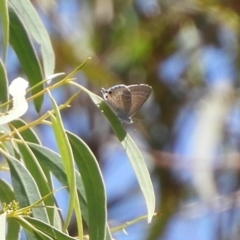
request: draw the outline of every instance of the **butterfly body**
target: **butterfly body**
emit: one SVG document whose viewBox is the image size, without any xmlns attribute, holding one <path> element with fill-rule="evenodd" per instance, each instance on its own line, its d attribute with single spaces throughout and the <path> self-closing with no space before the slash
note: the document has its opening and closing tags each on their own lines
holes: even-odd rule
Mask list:
<svg viewBox="0 0 240 240">
<path fill-rule="evenodd" d="M 148 98 L 151 93 L 151 89 L 152 89 L 149 85 L 143 84 L 136 84 L 127 86 L 123 84 L 120 84 L 107 89 L 102 88 L 101 91 L 104 99 L 117 115 L 121 121 L 127 123 L 131 123 L 133 122 L 131 118 L 143 104 Z"/>
</svg>

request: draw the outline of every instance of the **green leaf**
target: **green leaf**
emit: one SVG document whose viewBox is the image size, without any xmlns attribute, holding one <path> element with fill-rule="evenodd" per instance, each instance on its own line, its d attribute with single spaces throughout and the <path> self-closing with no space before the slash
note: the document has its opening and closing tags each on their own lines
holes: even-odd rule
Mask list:
<svg viewBox="0 0 240 240">
<path fill-rule="evenodd" d="M 7 204 L 14 200 L 15 198 L 12 188 L 8 183 L 1 179 L 0 180 L 0 199 L 2 203 L 7 203 Z M 20 228 L 19 224 L 11 218 L 7 218 L 8 225 L 6 226 L 10 226 L 12 227 L 8 227 L 7 230 L 6 239 L 9 240 L 13 239 L 17 239 L 19 234 Z M 2 224 L 0 222 L 0 228 L 1 228 Z M 0 234 L 2 232 L 1 229 L 0 230 Z M 0 239 L 2 239 L 1 236 Z M 5 230 L 4 231 L 5 233 Z"/>
<path fill-rule="evenodd" d="M 6 70 L 4 65 L 2 61 L 0 59 L 0 87 L 1 91 L 0 98 L 0 104 L 4 103 L 8 101 L 8 83 Z M 1 108 L 2 111 L 6 111 L 8 107 L 9 106 L 6 106 Z"/>
<path fill-rule="evenodd" d="M 43 79 L 42 70 L 37 56 L 27 32 L 26 28 L 19 18 L 17 14 L 11 9 L 9 9 L 10 23 L 10 43 L 12 46 L 17 55 L 23 69 L 29 81 L 31 87 L 32 86 L 33 86 L 39 82 Z M 39 112 L 42 104 L 43 99 L 43 95 L 42 95 L 37 98 L 34 99 L 35 107 L 38 112 Z M 39 92 L 43 89 L 43 85 L 42 84 L 32 90 L 32 94 L 35 94 Z"/>
<path fill-rule="evenodd" d="M 32 128 L 28 127 L 28 124 L 21 119 L 18 119 L 11 122 L 11 123 L 14 127 L 18 129 L 19 128 L 25 127 L 24 131 L 21 134 L 24 140 L 28 142 L 39 144 L 41 144 L 40 140 L 37 135 L 33 130 Z"/>
<path fill-rule="evenodd" d="M 14 219 L 10 218 L 8 218 L 7 221 L 7 225 L 8 225 L 6 238 L 7 240 L 18 239 L 20 231 L 20 226 Z"/>
<path fill-rule="evenodd" d="M 21 154 L 21 158 L 24 163 L 25 166 L 33 177 L 37 185 L 39 192 L 40 190 L 41 197 L 43 197 L 52 192 L 51 180 L 50 173 L 46 168 L 44 172 L 44 170 L 38 161 L 38 160 L 31 150 L 27 144 L 23 139 L 23 135 L 26 139 L 27 138 L 23 131 L 22 133 L 22 137 L 18 132 L 19 139 L 23 141 L 17 143 L 19 150 Z M 55 201 L 54 196 L 51 195 L 43 201 L 46 206 L 55 206 Z M 52 208 L 47 208 L 46 210 L 48 214 L 49 220 L 50 218 L 52 225 L 54 221 L 54 209 Z"/>
<path fill-rule="evenodd" d="M 49 170 L 58 180 L 63 186 L 67 186 L 68 182 L 67 183 L 67 178 L 62 161 L 62 160 L 59 154 L 43 146 L 28 143 L 30 147 L 41 164 L 44 164 Z M 83 217 L 87 224 L 88 224 L 88 213 L 85 192 L 82 180 L 79 174 L 76 173 L 76 182 L 78 193 L 79 198 L 81 202 L 80 204 Z"/>
<path fill-rule="evenodd" d="M 78 86 L 83 90 L 90 96 L 92 100 L 100 109 L 108 120 L 110 122 L 111 126 L 126 152 L 128 156 L 136 176 L 142 192 L 144 196 L 147 208 L 148 214 L 148 222 L 151 222 L 155 209 L 155 196 L 154 191 L 149 172 L 146 165 L 142 155 L 140 151 L 137 147 L 135 143 L 128 133 L 127 134 L 121 123 L 117 117 L 103 99 L 88 90 L 80 85 Z"/>
<path fill-rule="evenodd" d="M 0 125 L 0 132 L 4 134 L 2 135 L 0 135 L 0 142 L 2 142 L 3 146 L 2 148 L 6 148 L 8 153 L 12 156 L 16 156 L 17 154 L 15 150 L 13 142 L 12 142 L 10 138 L 10 141 L 7 140 L 12 133 L 11 134 L 11 130 L 8 124 L 3 124 L 5 125 Z"/>
<path fill-rule="evenodd" d="M 87 199 L 89 219 L 89 233 L 90 239 L 101 240 L 105 238 L 106 222 L 107 221 L 106 216 L 106 197 L 104 185 L 103 180 L 99 166 L 97 161 L 95 157 L 88 146 L 79 138 L 75 135 L 69 132 L 67 132 L 68 137 L 71 145 L 75 161 L 80 172 L 84 185 Z"/>
<path fill-rule="evenodd" d="M 9 203 L 10 202 L 14 200 L 15 198 L 12 188 L 8 183 L 1 179 L 0 180 L 0 198 L 1 202 Z"/>
<path fill-rule="evenodd" d="M 36 176 L 35 180 L 41 193 L 42 198 L 48 194 L 48 193 L 52 191 L 52 185 L 51 187 L 52 180 L 50 170 L 43 164 L 39 161 L 38 156 L 35 156 L 33 152 L 26 145 L 22 146 L 18 144 L 20 150 L 23 156 L 25 155 L 24 160 L 29 171 L 31 172 L 32 176 Z M 21 136 L 26 142 L 31 143 L 41 144 L 39 139 L 35 132 L 30 128 L 27 125 L 23 120 L 20 119 L 12 121 L 12 125 L 16 128 L 20 129 L 24 127 L 25 127 L 25 130 L 21 132 Z M 52 225 L 58 229 L 62 229 L 61 217 L 59 211 L 55 208 L 47 208 L 46 211 L 47 209 L 48 216 Z M 50 196 L 44 201 L 46 206 L 55 206 L 55 201 L 54 196 Z M 29 154 L 29 157 L 25 156 Z M 26 150 L 26 154 L 24 153 Z M 43 179 L 47 179 L 46 181 Z M 35 157 L 31 156 L 34 155 Z M 43 173 L 40 172 L 43 171 Z M 39 172 L 39 174 L 36 173 Z"/>
<path fill-rule="evenodd" d="M 54 73 L 55 63 L 55 57 L 50 38 L 42 22 L 32 4 L 29 0 L 9 0 L 16 13 L 22 21 L 26 27 L 28 31 L 39 45 L 40 45 L 40 49 L 42 54 L 43 68 L 44 68 L 45 78 L 53 74 Z"/>
<path fill-rule="evenodd" d="M 5 61 L 9 38 L 9 20 L 7 4 L 7 0 L 1 0 L 0 3 L 0 12 L 2 27 L 2 31 L 3 39 L 2 43 L 3 55 L 3 61 Z"/>
<path fill-rule="evenodd" d="M 54 99 L 51 95 L 50 91 L 48 91 L 52 104 L 55 114 L 55 116 L 51 114 L 50 113 L 50 117 L 52 124 L 53 129 L 60 154 L 62 158 L 63 163 L 67 177 L 68 181 L 69 193 L 69 202 L 67 214 L 65 222 L 63 228 L 64 229 L 66 230 L 70 223 L 72 215 L 74 208 L 77 210 L 81 210 L 76 208 L 75 207 L 76 201 L 76 189 L 75 174 L 75 170 L 74 161 L 70 145 L 67 137 L 65 131 L 57 104 Z"/>
<path fill-rule="evenodd" d="M 34 239 L 45 240 L 52 240 L 54 239 L 50 237 L 42 231 L 41 231 L 33 226 L 33 225 L 29 223 L 26 219 L 22 217 L 14 218 L 14 220 L 18 222 L 23 228 L 25 230 L 26 238 L 30 240 L 36 240 Z"/>
<path fill-rule="evenodd" d="M 26 207 L 34 203 L 40 199 L 41 199 L 41 196 L 37 187 L 37 185 L 33 178 L 29 172 L 21 162 L 9 155 L 8 156 L 5 152 L 5 156 L 7 160 L 10 170 L 13 188 L 14 188 L 14 192 L 16 199 L 19 203 L 21 208 L 22 207 Z M 33 216 L 37 218 L 46 222 L 49 222 L 48 217 L 46 213 L 46 209 L 42 207 L 40 208 L 33 208 L 32 210 Z M 38 205 L 43 206 L 43 203 Z"/>
<path fill-rule="evenodd" d="M 52 226 L 47 224 L 44 222 L 34 218 L 30 217 L 29 217 L 25 219 L 27 221 L 36 229 L 37 229 L 53 239 L 68 240 L 76 240 L 76 238 L 74 238 L 60 231 Z"/>
</svg>

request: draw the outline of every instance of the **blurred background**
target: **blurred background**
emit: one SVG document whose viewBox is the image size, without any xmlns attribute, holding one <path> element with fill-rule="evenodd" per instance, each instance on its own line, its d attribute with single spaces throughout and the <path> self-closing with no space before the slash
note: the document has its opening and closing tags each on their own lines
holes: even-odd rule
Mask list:
<svg viewBox="0 0 240 240">
<path fill-rule="evenodd" d="M 145 158 L 154 184 L 157 200 L 156 210 L 159 214 L 149 226 L 145 220 L 125 229 L 127 233 L 121 232 L 114 234 L 116 240 L 191 240 L 240 239 L 240 181 L 239 162 L 240 134 L 239 67 L 240 59 L 239 44 L 240 2 L 236 0 L 135 0 L 131 1 L 109 0 L 31 0 L 35 7 L 50 35 L 56 58 L 56 72 L 70 72 L 88 57 L 92 57 L 82 71 L 76 75 L 76 81 L 100 96 L 101 87 L 107 88 L 117 84 L 127 84 L 144 83 L 152 86 L 153 91 L 149 99 L 135 116 L 134 123 L 126 128 L 137 144 Z M 106 185 L 108 201 L 108 218 L 110 226 L 114 227 L 146 214 L 145 203 L 124 150 L 113 133 L 107 121 L 86 94 L 82 93 L 73 103 L 72 107 L 62 112 L 66 128 L 79 135 L 90 147 L 99 161 Z M 21 75 L 21 68 L 14 53 L 9 49 L 7 61 L 9 80 Z M 39 130 L 43 144 L 56 150 L 53 135 L 46 126 Z M 59 102 L 63 102 L 78 90 L 65 87 L 55 91 L 54 95 Z M 68 199 L 62 191 L 57 193 L 59 204 L 62 209 L 66 208 Z M 77 232 L 73 221 L 70 231 L 74 236 Z M 42 112 L 51 107 L 46 99 Z M 34 111 L 27 114 L 33 119 L 37 118 Z"/>
</svg>

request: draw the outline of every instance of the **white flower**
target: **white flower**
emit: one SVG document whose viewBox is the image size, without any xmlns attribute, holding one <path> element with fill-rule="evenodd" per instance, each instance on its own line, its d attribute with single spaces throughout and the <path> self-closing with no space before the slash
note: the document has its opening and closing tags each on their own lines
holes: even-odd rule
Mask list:
<svg viewBox="0 0 240 240">
<path fill-rule="evenodd" d="M 0 125 L 2 125 L 10 122 L 20 117 L 25 114 L 28 108 L 28 104 L 25 97 L 26 93 L 26 90 L 29 84 L 25 79 L 19 77 L 15 79 L 14 79 L 10 85 L 9 88 L 9 93 L 12 97 L 13 102 L 13 106 L 11 110 L 10 110 L 2 116 L 0 118 Z"/>
</svg>

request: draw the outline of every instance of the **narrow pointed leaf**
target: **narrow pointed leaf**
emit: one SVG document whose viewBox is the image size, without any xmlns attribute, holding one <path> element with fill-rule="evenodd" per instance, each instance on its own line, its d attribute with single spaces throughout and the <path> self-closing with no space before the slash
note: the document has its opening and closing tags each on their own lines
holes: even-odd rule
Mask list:
<svg viewBox="0 0 240 240">
<path fill-rule="evenodd" d="M 118 118 L 117 117 L 103 99 L 91 92 L 85 88 L 79 85 L 79 87 L 83 90 L 90 96 L 92 100 L 100 109 L 108 120 L 110 122 L 111 126 L 122 145 L 126 152 L 128 156 L 135 173 L 142 192 L 144 196 L 147 208 L 148 214 L 148 222 L 151 222 L 155 209 L 155 196 L 154 191 L 149 172 L 146 165 L 142 155 L 140 151 L 131 137 L 127 134 Z"/>
<path fill-rule="evenodd" d="M 7 0 L 1 0 L 0 3 L 0 12 L 2 28 L 2 43 L 3 57 L 3 61 L 5 61 L 9 38 L 9 18 L 8 13 Z"/>
<path fill-rule="evenodd" d="M 34 39 L 40 46 L 40 48 L 42 55 L 43 66 L 45 75 L 45 78 L 52 74 L 53 74 L 55 66 L 55 57 L 50 38 L 38 14 L 32 4 L 29 0 L 10 0 L 8 1 L 12 4 L 10 5 L 15 9 L 16 13 L 23 22 L 26 27 L 26 28 L 31 35 Z"/>
<path fill-rule="evenodd" d="M 46 166 L 49 170 L 58 180 L 63 186 L 67 186 L 68 182 L 67 183 L 67 178 L 62 161 L 62 160 L 59 154 L 43 146 L 38 145 L 34 144 L 29 144 L 29 145 L 41 164 Z M 81 202 L 80 206 L 81 206 L 82 213 L 83 217 L 87 224 L 88 224 L 88 215 L 87 206 L 84 187 L 81 178 L 79 174 L 76 174 L 76 182 L 78 193 L 79 198 Z"/>
<path fill-rule="evenodd" d="M 31 173 L 34 176 L 42 197 L 46 196 L 48 193 L 52 191 L 52 187 L 51 184 L 52 180 L 51 178 L 51 174 L 48 168 L 44 165 L 42 165 L 38 158 L 38 156 L 35 156 L 31 149 L 27 146 L 27 143 L 19 143 L 18 146 L 22 154 L 25 163 L 28 169 Z M 26 142 L 31 143 L 41 144 L 40 141 L 35 133 L 31 128 L 27 128 L 27 129 L 21 132 L 21 136 Z M 60 219 L 61 218 L 58 211 L 55 209 L 51 208 L 47 208 L 48 215 L 51 223 L 56 227 L 60 229 L 61 228 Z M 26 126 L 27 127 L 26 123 L 20 119 L 16 120 L 11 123 L 18 129 Z M 44 201 L 47 206 L 55 206 L 55 201 L 54 196 L 50 196 Z M 54 220 L 58 219 L 58 221 Z"/>
<path fill-rule="evenodd" d="M 21 134 L 25 141 L 26 140 L 28 142 L 39 144 L 41 144 L 40 140 L 37 135 L 33 130 L 34 129 L 30 128 L 29 127 L 26 122 L 25 123 L 22 119 L 18 119 L 11 122 L 11 124 L 16 128 L 20 128 L 25 127 L 24 131 Z"/>
<path fill-rule="evenodd" d="M 79 170 L 82 177 L 85 189 L 88 207 L 89 221 L 89 233 L 90 239 L 101 240 L 105 238 L 106 222 L 106 197 L 104 185 L 103 180 L 99 166 L 97 161 L 95 157 L 87 145 L 79 138 L 75 135 L 69 132 L 67 132 L 68 137 L 71 144 L 74 157 Z"/>
<path fill-rule="evenodd" d="M 43 76 L 42 71 L 39 60 L 32 44 L 29 36 L 27 31 L 25 27 L 19 18 L 13 10 L 14 9 L 9 9 L 10 25 L 10 43 L 16 53 L 21 65 L 23 70 L 26 75 L 31 86 L 33 86 L 42 80 Z M 37 111 L 39 112 L 43 101 L 43 96 L 34 99 L 35 106 Z M 43 89 L 43 85 L 39 85 L 39 86 L 33 89 L 32 94 L 35 94 L 39 92 Z"/>
<path fill-rule="evenodd" d="M 0 59 L 0 87 L 1 91 L 0 98 L 0 104 L 2 104 L 8 101 L 8 83 L 6 70 L 4 65 L 2 61 Z M 2 112 L 7 110 L 8 106 L 4 106 L 6 107 L 2 107 L 1 110 Z"/>
<path fill-rule="evenodd" d="M 24 218 L 22 217 L 14 218 L 14 220 L 18 222 L 22 227 L 25 231 L 26 239 L 29 240 L 53 240 L 53 238 L 52 238 L 46 234 L 42 231 L 36 228 L 31 224 Z"/>
<path fill-rule="evenodd" d="M 11 175 L 12 183 L 13 186 L 16 199 L 19 203 L 21 208 L 22 207 L 26 207 L 41 199 L 41 196 L 37 187 L 37 185 L 33 178 L 29 172 L 22 163 L 11 156 L 9 155 L 5 156 L 6 158 L 9 166 Z M 35 217 L 46 222 L 49 222 L 48 217 L 46 211 L 46 209 L 42 207 L 43 208 L 36 208 L 32 209 L 33 215 Z"/>
<path fill-rule="evenodd" d="M 6 182 L 2 179 L 0 179 L 0 201 L 3 202 L 8 203 L 14 200 L 15 198 L 12 187 Z"/>
<path fill-rule="evenodd" d="M 27 221 L 35 228 L 42 232 L 53 239 L 70 240 L 76 240 L 76 238 L 74 238 L 60 231 L 52 226 L 47 224 L 44 222 L 34 218 L 30 217 L 29 217 L 25 220 Z"/>
<path fill-rule="evenodd" d="M 4 180 L 0 179 L 0 201 L 3 203 L 9 203 L 15 199 L 15 198 L 12 187 L 6 182 Z M 18 235 L 19 235 L 20 227 L 18 223 L 12 219 L 10 218 L 8 218 L 7 221 L 8 225 L 6 226 L 10 226 L 12 227 L 8 227 L 7 230 L 6 239 L 17 239 Z M 1 236 L 0 239 L 2 239 Z M 1 227 L 1 223 L 0 225 Z M 1 233 L 1 229 L 0 231 Z"/>
<path fill-rule="evenodd" d="M 20 151 L 22 159 L 26 168 L 27 168 L 31 175 L 33 176 L 38 188 L 41 195 L 41 197 L 43 197 L 48 194 L 52 191 L 51 180 L 49 171 L 44 171 L 35 155 L 33 153 L 30 148 L 27 144 L 23 139 L 24 138 L 20 138 L 22 141 L 22 143 L 17 143 L 19 151 Z M 44 200 L 44 204 L 47 206 L 55 206 L 55 200 L 53 196 L 52 195 L 50 196 Z M 53 223 L 54 212 L 54 208 L 47 208 L 46 210 L 51 221 Z M 44 174 L 47 173 L 47 176 Z M 23 134 L 24 136 L 24 131 Z"/>
<path fill-rule="evenodd" d="M 71 218 L 75 205 L 76 195 L 75 197 L 76 192 L 75 171 L 74 160 L 72 154 L 71 148 L 67 137 L 65 131 L 61 118 L 60 112 L 56 103 L 50 92 L 48 92 L 48 93 L 50 97 L 55 114 L 55 117 L 54 115 L 50 115 L 50 117 L 52 124 L 53 129 L 55 136 L 56 141 L 62 158 L 63 163 L 66 173 L 68 181 L 69 193 L 69 203 L 68 207 L 67 216 L 64 225 L 64 229 L 66 230 L 70 222 Z"/>
</svg>

